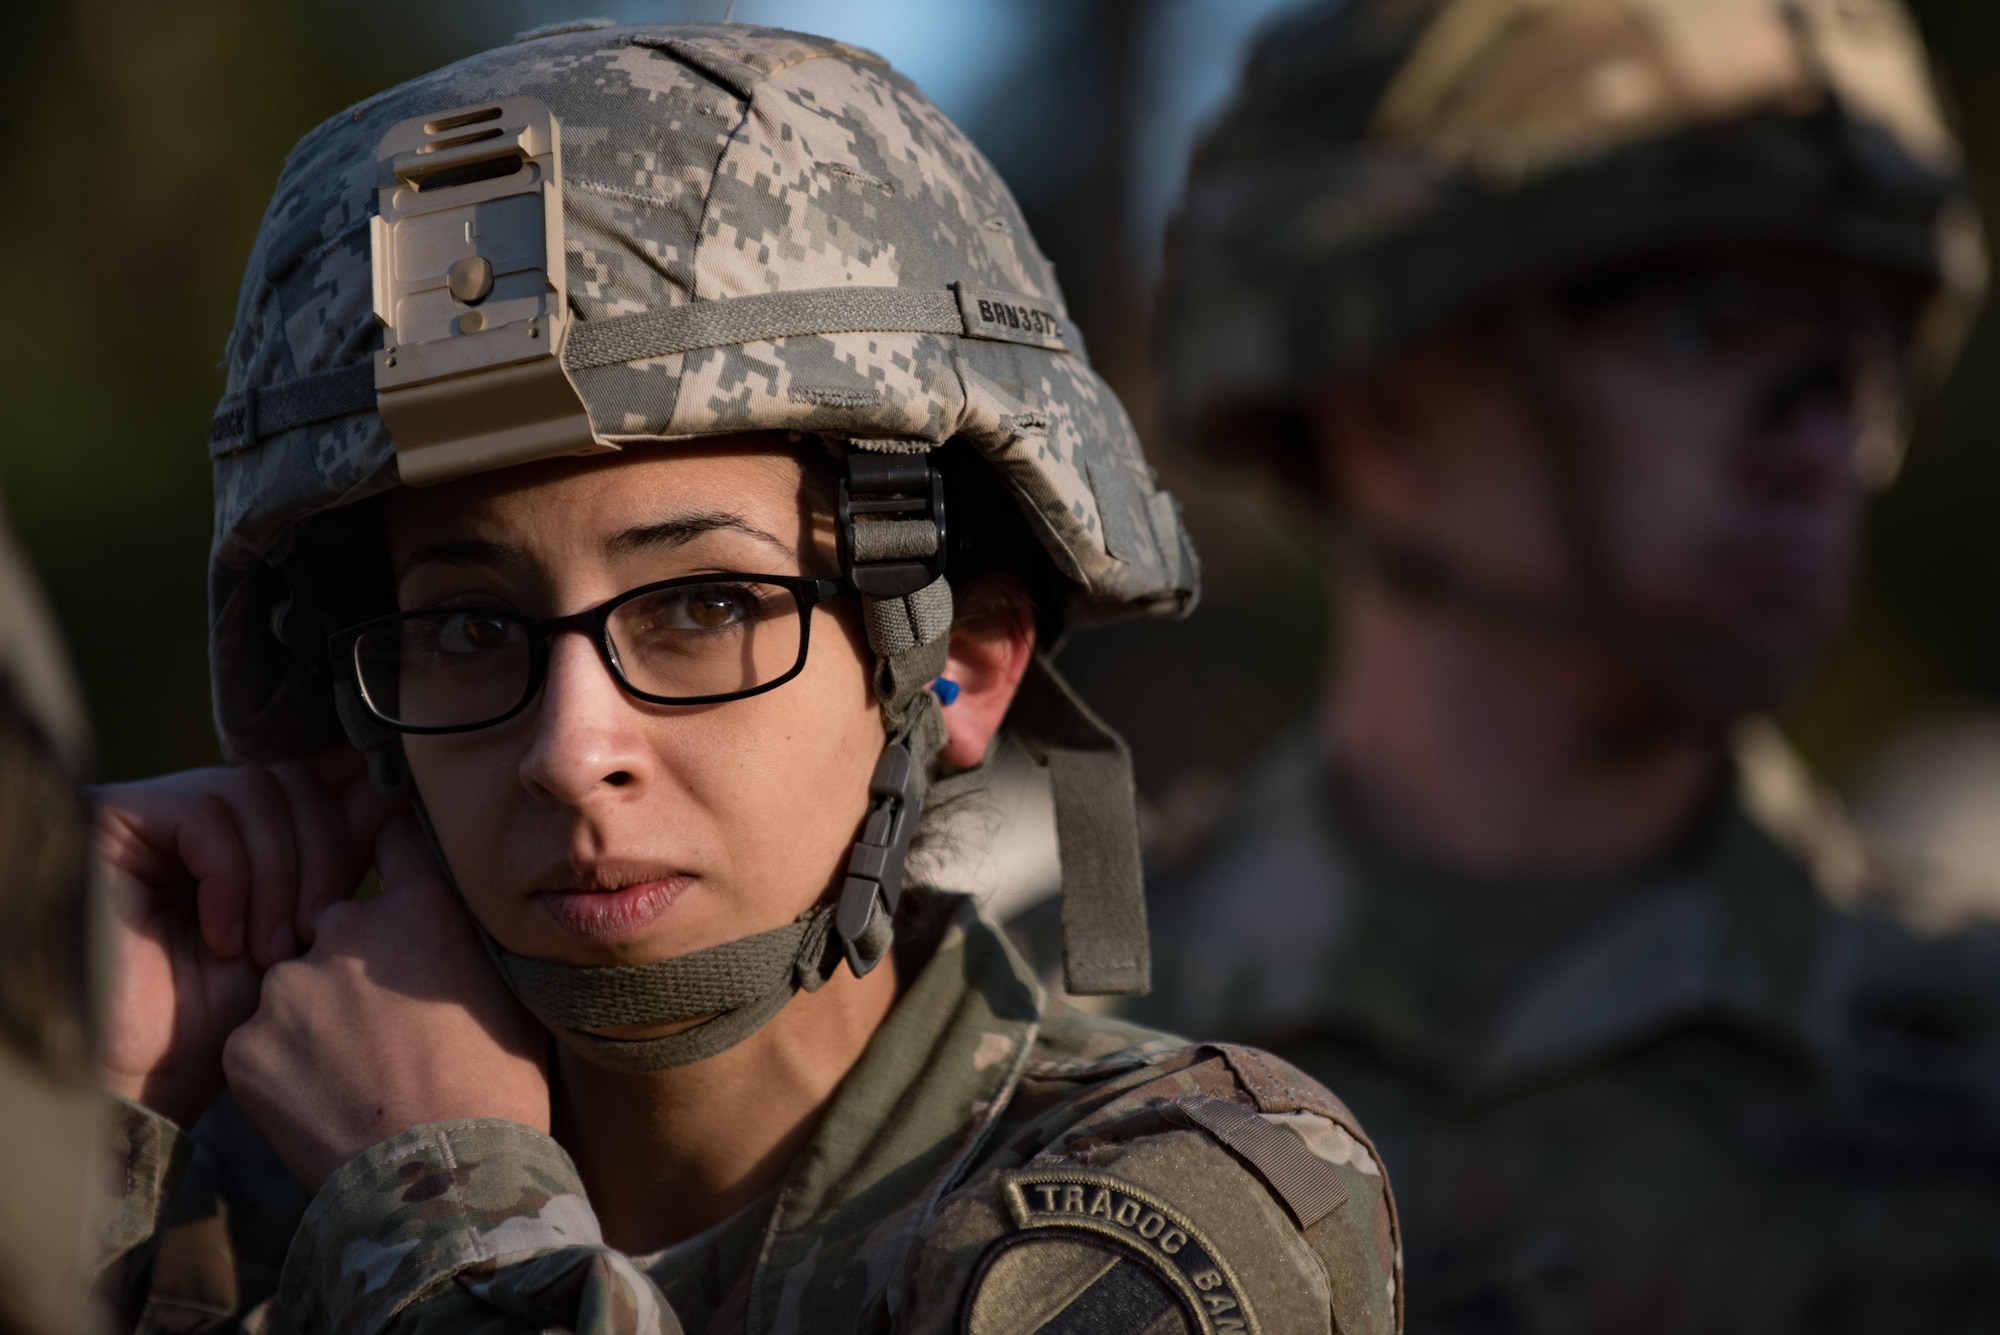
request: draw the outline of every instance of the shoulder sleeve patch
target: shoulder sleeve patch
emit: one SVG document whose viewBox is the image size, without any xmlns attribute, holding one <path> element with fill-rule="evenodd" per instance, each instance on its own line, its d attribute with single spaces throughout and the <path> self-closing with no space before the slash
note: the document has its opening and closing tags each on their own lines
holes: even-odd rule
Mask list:
<svg viewBox="0 0 2000 1335">
<path fill-rule="evenodd" d="M 1104 1242 L 1075 1235 L 1025 1233 L 1004 1237 L 991 1248 L 977 1274 L 961 1328 L 966 1335 L 1127 1335 L 1187 1335 L 1192 1330 L 1183 1300 L 1166 1280 L 1143 1262 Z"/>
<path fill-rule="evenodd" d="M 1133 1335 L 1262 1331 L 1233 1270 L 1201 1229 L 1171 1204 L 1110 1174 L 1078 1168 L 1023 1169 L 1001 1177 L 1007 1206 L 1020 1230 L 997 1242 L 973 1288 L 965 1328 L 969 1335 L 1007 1332 L 1129 1332 Z M 1047 1307 L 1051 1310 L 1026 1306 L 1029 1296 Z"/>
<path fill-rule="evenodd" d="M 1298 1131 L 1248 1111 L 1229 1100 L 1212 1095 L 1192 1094 L 1181 1097 L 1175 1106 L 1252 1166 L 1286 1204 L 1302 1229 L 1310 1228 L 1345 1203 L 1347 1192 L 1330 1155 L 1321 1152 Z M 1305 1114 L 1280 1115 L 1314 1121 L 1330 1135 L 1343 1134 L 1333 1123 Z"/>
</svg>

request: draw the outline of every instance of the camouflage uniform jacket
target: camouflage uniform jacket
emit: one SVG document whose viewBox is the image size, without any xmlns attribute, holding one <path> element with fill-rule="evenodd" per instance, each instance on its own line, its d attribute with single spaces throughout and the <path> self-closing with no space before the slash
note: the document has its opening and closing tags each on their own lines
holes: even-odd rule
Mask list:
<svg viewBox="0 0 2000 1335">
<path fill-rule="evenodd" d="M 1767 744 L 1735 765 L 1734 785 L 1678 854 L 1626 875 L 1555 884 L 1464 882 L 1369 847 L 1312 747 L 1298 739 L 1264 770 L 1221 845 L 1155 890 L 1156 994 L 1137 1008 L 1149 1019 L 1268 1047 L 1345 1094 L 1368 1123 L 1396 1180 L 1412 1286 L 1411 1329 L 1424 1332 L 1914 1332 L 2000 1330 L 2000 948 L 1983 935 L 1920 937 L 1871 906 L 1852 842 Z"/>
<path fill-rule="evenodd" d="M 962 904 L 775 1193 L 707 1233 L 647 1257 L 607 1248 L 576 1169 L 556 1141 L 512 1122 L 485 1120 L 419 1126 L 367 1150 L 332 1176 L 295 1225 L 276 1303 L 243 1324 L 407 1335 L 559 1329 L 602 1335 L 663 1335 L 667 1332 L 1101 1332 L 1292 1331 L 1391 1332 L 1399 1327 L 1400 1289 L 1393 1204 L 1374 1152 L 1338 1100 L 1278 1062 L 1243 1048 L 1196 1046 L 1049 1003 L 1010 945 Z M 127 1190 L 113 1225 L 130 1242 L 146 1234 L 165 1197 L 178 1131 L 131 1111 Z M 162 1301 L 158 1276 L 140 1324 L 186 1331 L 197 1303 Z M 207 1237 L 256 1232 L 234 1219 Z"/>
</svg>

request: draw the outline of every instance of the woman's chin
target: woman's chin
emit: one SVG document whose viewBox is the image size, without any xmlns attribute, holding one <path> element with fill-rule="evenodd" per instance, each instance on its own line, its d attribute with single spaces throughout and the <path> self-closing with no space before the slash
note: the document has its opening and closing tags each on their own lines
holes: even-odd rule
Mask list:
<svg viewBox="0 0 2000 1335">
<path fill-rule="evenodd" d="M 675 877 L 643 882 L 610 890 L 570 891 L 536 891 L 533 901 L 558 928 L 574 939 L 598 945 L 629 945 L 647 934 L 661 920 L 692 885 L 691 878 Z"/>
</svg>

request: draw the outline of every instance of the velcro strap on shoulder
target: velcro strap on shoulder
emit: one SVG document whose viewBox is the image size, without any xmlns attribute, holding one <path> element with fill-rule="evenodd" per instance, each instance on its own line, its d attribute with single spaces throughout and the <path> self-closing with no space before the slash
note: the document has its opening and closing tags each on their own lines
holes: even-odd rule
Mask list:
<svg viewBox="0 0 2000 1335">
<path fill-rule="evenodd" d="M 1313 1153 L 1299 1136 L 1221 1097 L 1197 1093 L 1180 1097 L 1175 1107 L 1254 1167 L 1291 1210 L 1301 1228 L 1311 1228 L 1345 1202 L 1348 1190 L 1329 1162 Z"/>
<path fill-rule="evenodd" d="M 1030 755 L 1049 769 L 1061 865 L 1065 987 L 1073 995 L 1141 995 L 1150 988 L 1150 958 L 1136 813 L 1136 794 L 1129 753 L 1122 739 L 1085 706 L 1044 655 L 1037 655 L 1022 682 L 1008 720 Z"/>
</svg>

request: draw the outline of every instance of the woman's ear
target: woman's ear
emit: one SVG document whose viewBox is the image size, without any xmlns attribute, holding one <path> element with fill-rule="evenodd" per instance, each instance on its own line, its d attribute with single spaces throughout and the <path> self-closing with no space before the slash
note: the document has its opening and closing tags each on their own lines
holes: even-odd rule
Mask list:
<svg viewBox="0 0 2000 1335">
<path fill-rule="evenodd" d="M 956 698 L 942 710 L 947 740 L 939 756 L 945 764 L 958 769 L 970 768 L 983 760 L 1008 711 L 1035 650 L 1036 634 L 1032 616 L 1006 604 L 988 614 L 969 616 L 952 625 L 944 676 L 959 687 Z"/>
</svg>

